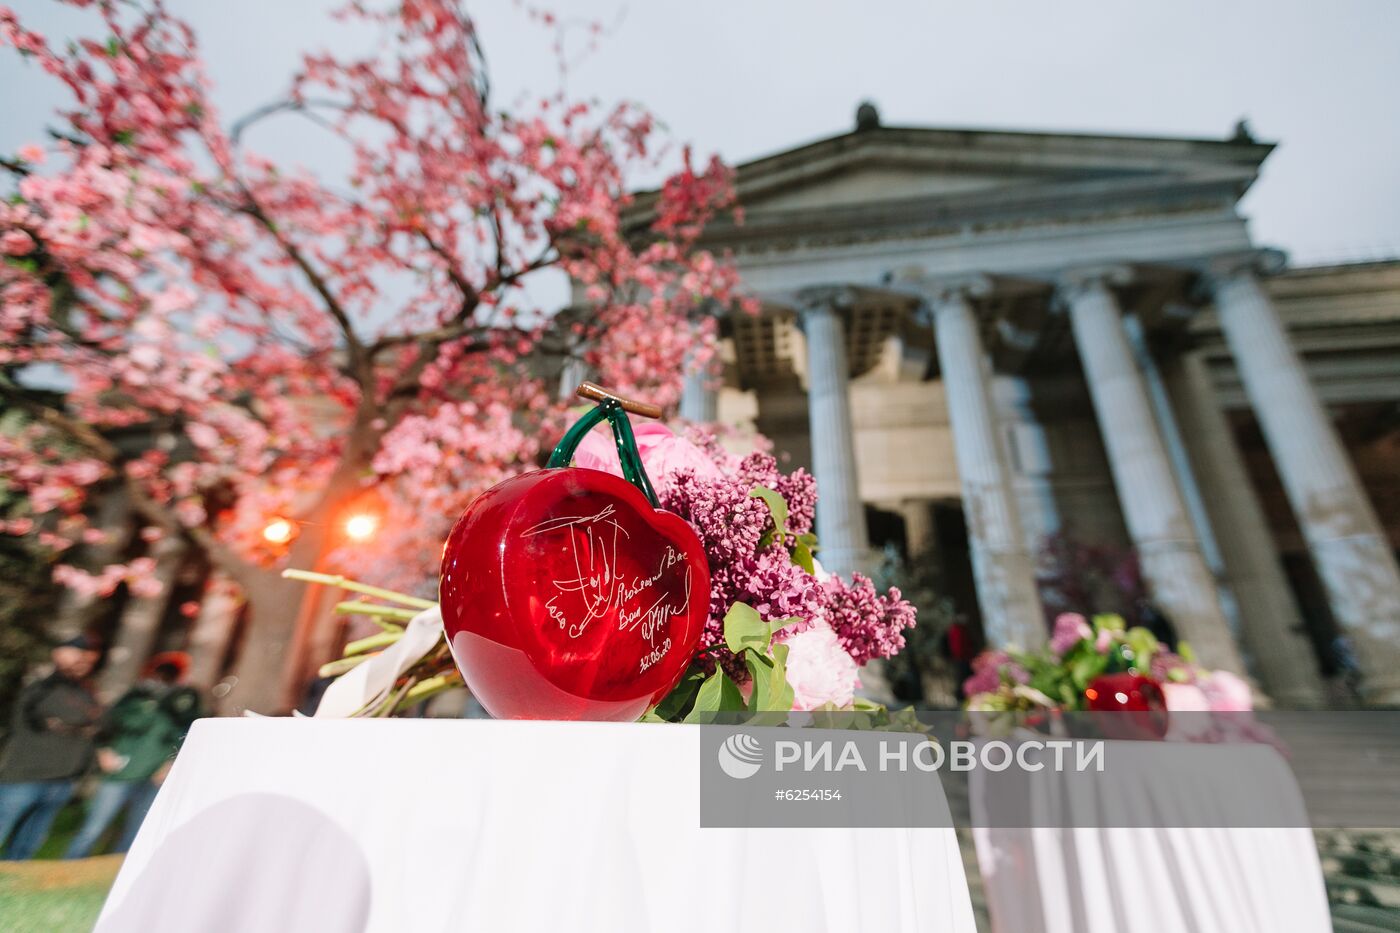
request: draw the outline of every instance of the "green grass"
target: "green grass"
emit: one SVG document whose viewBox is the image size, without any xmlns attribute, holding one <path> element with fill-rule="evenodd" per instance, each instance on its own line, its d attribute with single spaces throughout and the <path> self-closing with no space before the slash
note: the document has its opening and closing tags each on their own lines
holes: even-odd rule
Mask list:
<svg viewBox="0 0 1400 933">
<path fill-rule="evenodd" d="M 6 933 L 85 933 L 92 929 L 121 863 L 121 856 L 101 856 L 93 858 L 71 861 L 38 860 L 27 862 L 0 862 L 0 913 Z"/>
</svg>

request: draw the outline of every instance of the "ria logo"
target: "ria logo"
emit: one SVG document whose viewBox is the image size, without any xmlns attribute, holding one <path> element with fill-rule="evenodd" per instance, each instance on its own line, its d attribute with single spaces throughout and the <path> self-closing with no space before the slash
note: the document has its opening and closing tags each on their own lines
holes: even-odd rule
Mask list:
<svg viewBox="0 0 1400 933">
<path fill-rule="evenodd" d="M 762 745 L 750 734 L 736 733 L 727 738 L 719 747 L 717 755 L 720 767 L 730 778 L 743 779 L 751 777 L 760 769 L 763 758 Z"/>
</svg>

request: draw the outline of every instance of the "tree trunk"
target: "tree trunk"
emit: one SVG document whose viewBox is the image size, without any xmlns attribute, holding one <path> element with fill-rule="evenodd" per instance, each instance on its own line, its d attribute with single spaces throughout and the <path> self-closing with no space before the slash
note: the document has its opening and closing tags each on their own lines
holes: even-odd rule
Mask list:
<svg viewBox="0 0 1400 933">
<path fill-rule="evenodd" d="M 83 546 L 80 553 L 80 565 L 94 571 L 122 561 L 131 542 L 133 526 L 131 503 L 124 488 L 118 485 L 103 492 L 97 497 L 97 505 L 90 525 L 107 535 L 101 543 Z M 81 595 L 73 589 L 64 588 L 54 620 L 48 627 L 50 636 L 59 642 L 78 636 L 91 627 L 102 609 L 101 600 L 98 596 Z"/>
<path fill-rule="evenodd" d="M 288 647 L 292 640 L 299 607 L 305 588 L 299 582 L 283 580 L 275 571 L 268 571 L 240 583 L 248 610 L 242 642 L 229 683 L 230 691 L 219 699 L 219 712 L 224 715 L 240 715 L 246 711 L 269 715 L 285 715 L 291 712 L 281 697 L 282 674 Z"/>
<path fill-rule="evenodd" d="M 210 575 L 202 597 L 200 611 L 193 626 L 187 647 L 191 656 L 191 666 L 188 680 L 191 685 L 208 694 L 223 674 L 223 664 L 227 654 L 230 640 L 236 627 L 243 600 L 236 585 L 225 573 L 215 570 Z"/>
<path fill-rule="evenodd" d="M 153 576 L 161 585 L 160 593 L 148 596 L 133 596 L 124 607 L 113 642 L 99 680 L 99 697 L 105 702 L 112 702 L 135 683 L 145 662 L 150 657 L 181 568 L 190 552 L 190 546 L 185 539 L 166 536 L 153 544 L 150 555 L 157 561 Z"/>
<path fill-rule="evenodd" d="M 310 601 L 316 596 L 307 584 L 282 578 L 277 570 L 244 575 L 239 581 L 248 602 L 249 613 L 229 693 L 219 701 L 222 714 L 240 714 L 248 710 L 265 715 L 289 715 L 300 699 L 290 688 L 299 679 L 314 615 Z M 369 463 L 363 440 L 349 444 L 348 451 L 359 451 L 361 456 L 348 455 L 332 476 L 318 505 L 302 518 L 300 533 L 293 544 L 285 566 L 305 570 L 319 570 L 322 558 L 334 543 L 336 518 L 344 503 L 359 490 L 359 480 Z"/>
</svg>

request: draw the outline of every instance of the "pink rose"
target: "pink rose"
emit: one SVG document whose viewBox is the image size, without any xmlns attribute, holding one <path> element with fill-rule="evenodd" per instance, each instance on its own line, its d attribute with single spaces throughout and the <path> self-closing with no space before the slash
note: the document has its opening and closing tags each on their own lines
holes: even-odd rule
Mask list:
<svg viewBox="0 0 1400 933">
<path fill-rule="evenodd" d="M 1252 694 L 1248 685 L 1242 678 L 1230 672 L 1221 670 L 1212 672 L 1200 678 L 1197 682 L 1207 701 L 1212 712 L 1249 712 L 1253 710 Z"/>
<path fill-rule="evenodd" d="M 816 709 L 829 703 L 841 708 L 848 707 L 853 703 L 855 691 L 859 683 L 857 665 L 841 645 L 835 632 L 823 621 L 818 621 L 805 630 L 786 638 L 789 651 L 786 671 L 788 683 L 794 690 L 793 710 L 803 711 Z"/>
<path fill-rule="evenodd" d="M 1094 632 L 1083 615 L 1076 613 L 1063 613 L 1057 617 L 1049 646 L 1052 653 L 1058 657 L 1063 655 L 1081 641 L 1093 638 Z"/>
<path fill-rule="evenodd" d="M 718 479 L 724 474 L 704 450 L 689 441 L 677 436 L 662 423 L 646 422 L 634 426 L 634 433 L 645 470 L 659 495 L 669 488 L 671 477 L 680 471 L 689 470 L 704 479 Z M 575 451 L 574 466 L 599 470 L 619 476 L 623 475 L 615 443 L 609 426 L 604 424 L 587 435 Z"/>
</svg>

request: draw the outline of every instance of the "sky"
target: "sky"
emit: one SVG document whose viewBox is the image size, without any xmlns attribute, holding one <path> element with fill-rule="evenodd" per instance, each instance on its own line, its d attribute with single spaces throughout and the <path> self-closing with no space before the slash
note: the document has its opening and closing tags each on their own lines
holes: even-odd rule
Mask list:
<svg viewBox="0 0 1400 933">
<path fill-rule="evenodd" d="M 866 0 L 862 3 L 818 0 L 573 0 L 553 8 L 573 27 L 566 34 L 572 66 L 563 81 L 573 97 L 639 101 L 657 115 L 675 140 L 737 163 L 848 130 L 860 99 L 875 101 L 886 124 L 1224 137 L 1246 116 L 1257 137 L 1281 143 L 1242 205 L 1257 243 L 1286 249 L 1295 264 L 1400 257 L 1400 121 L 1394 96 L 1400 85 L 1400 4 L 1393 0 L 1180 0 L 1124 3 L 1119 0 Z M 232 119 L 279 95 L 304 50 L 362 48 L 367 36 L 326 18 L 327 0 L 169 0 L 169 6 L 194 24 L 206 53 L 220 110 Z M 498 102 L 553 92 L 560 82 L 547 35 L 508 0 L 469 4 L 480 25 Z M 36 139 L 62 95 L 51 79 L 0 49 L 0 152 Z M 327 173 L 344 170 L 338 153 L 295 119 L 267 124 L 248 139 L 253 148 Z M 29 25 L 68 36 L 88 17 L 48 0 L 7 0 Z M 597 50 L 588 53 L 585 21 L 605 25 Z"/>
</svg>

